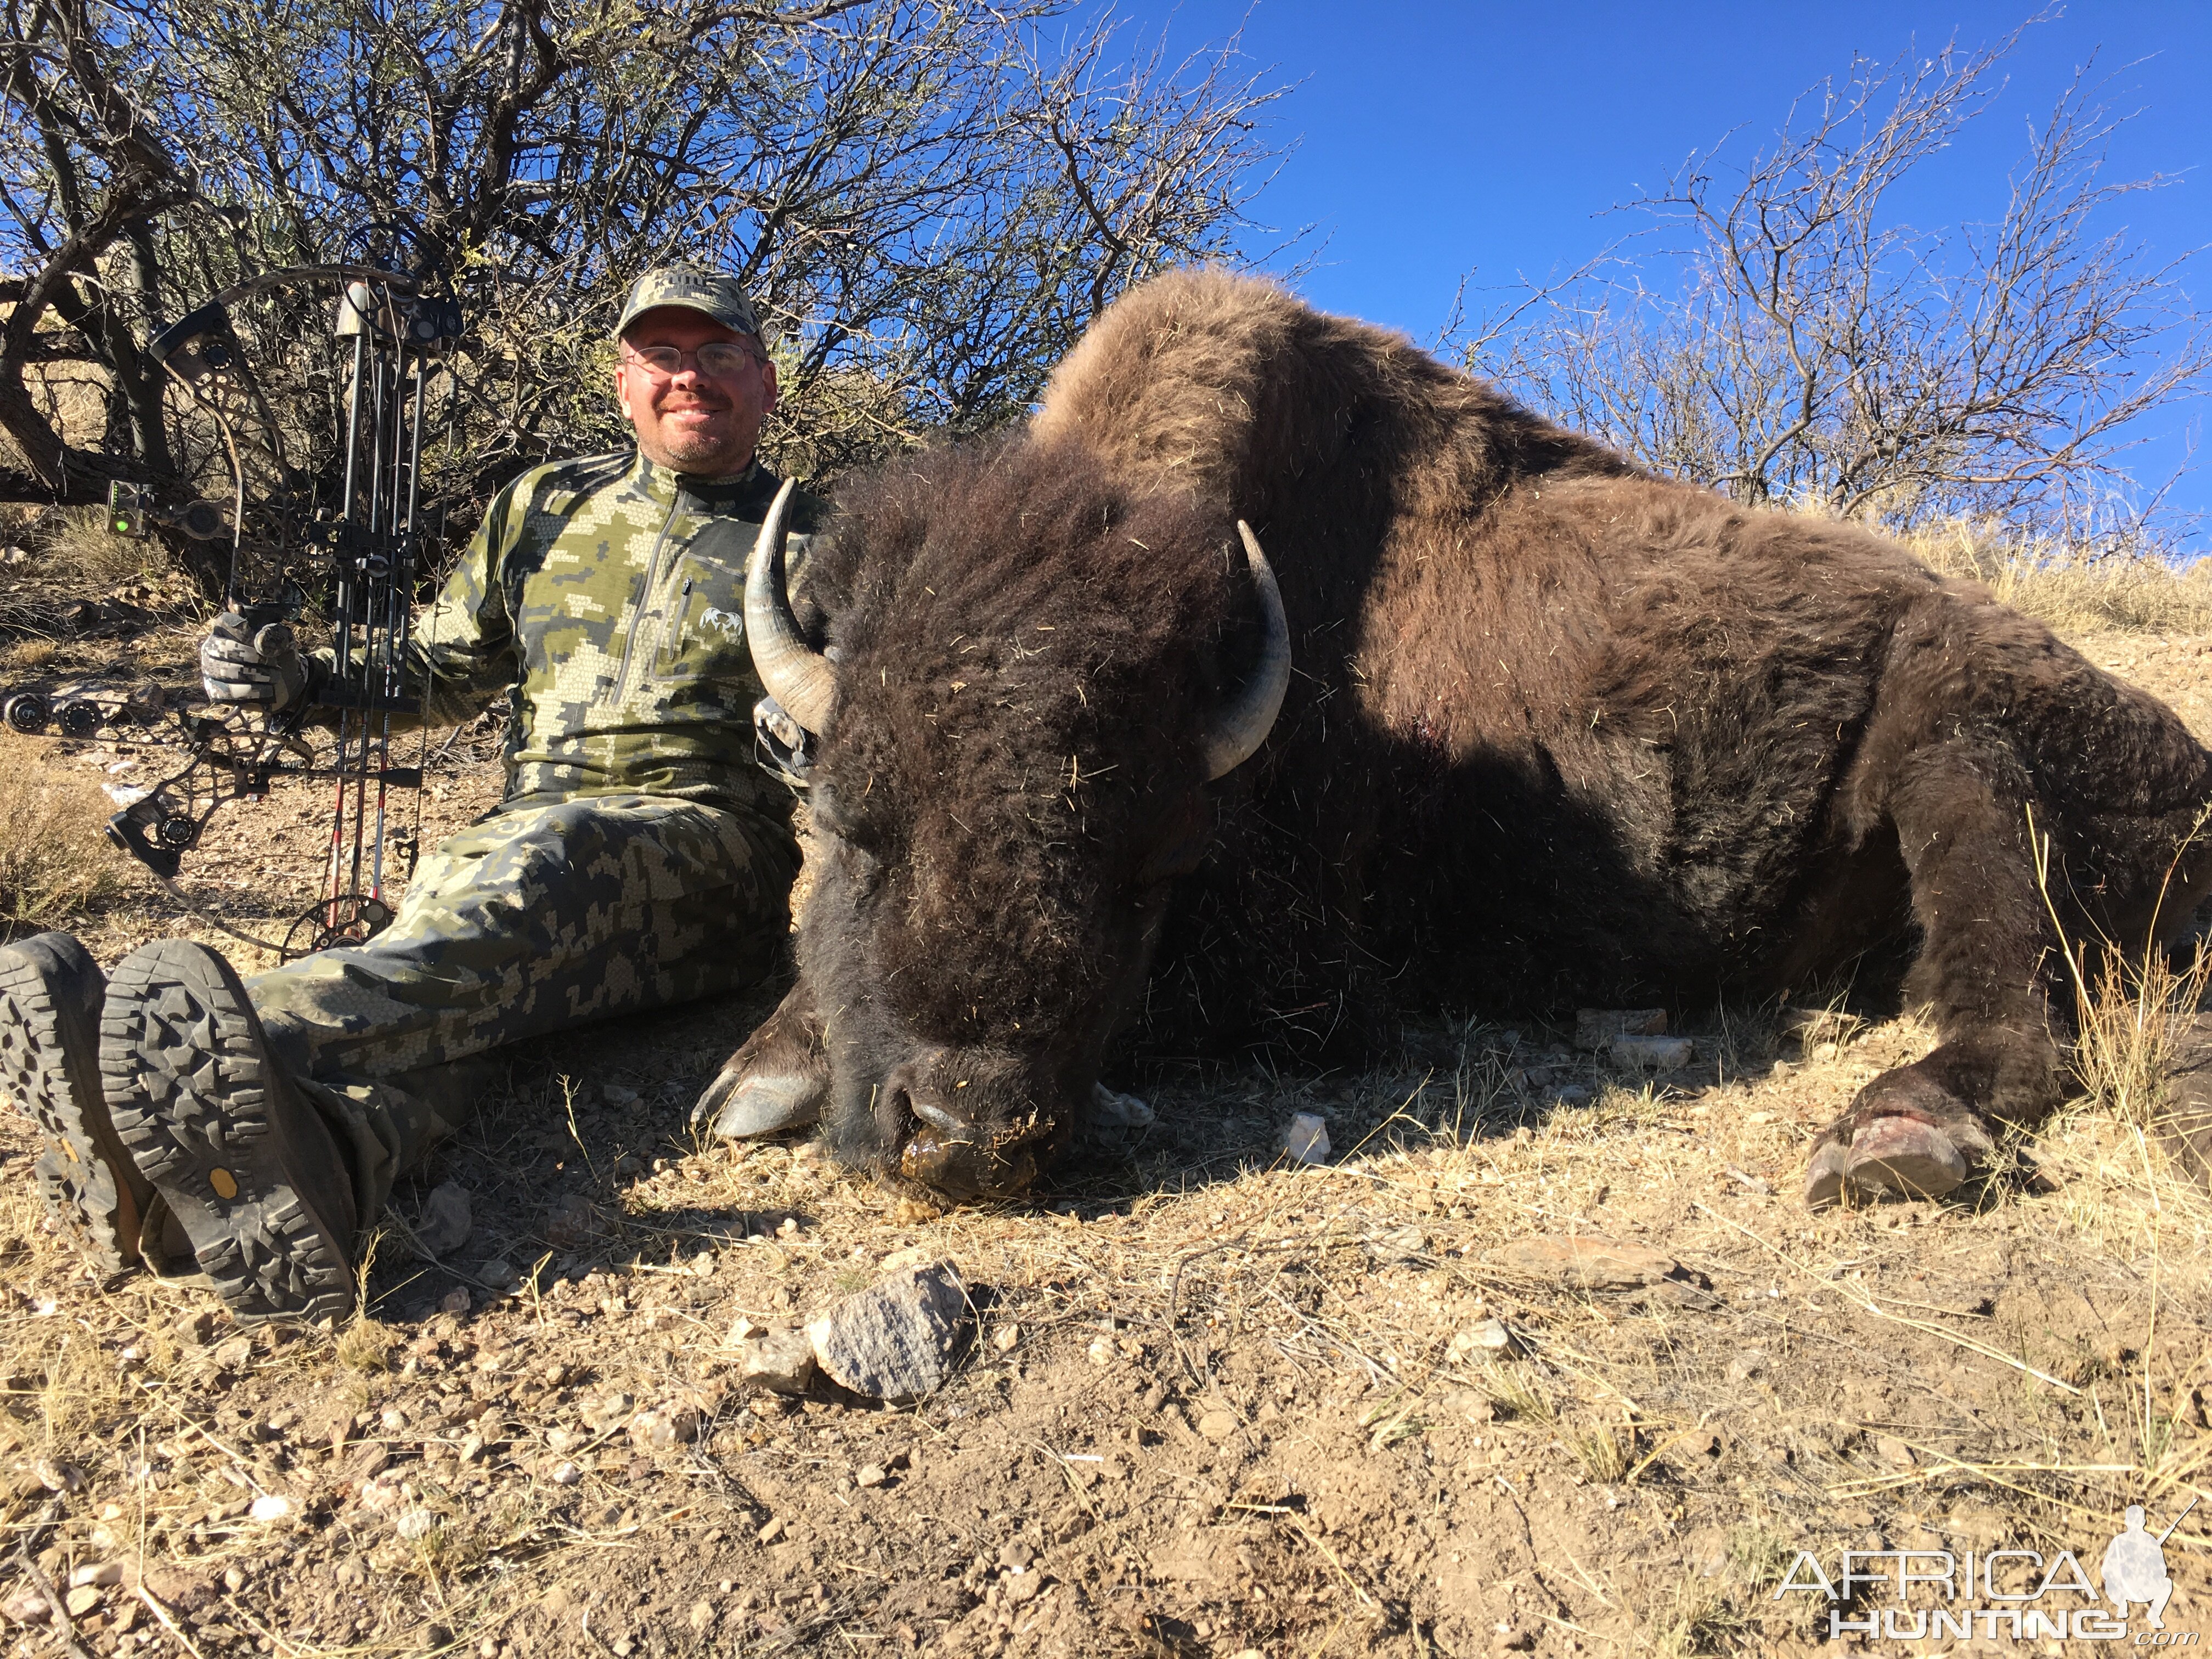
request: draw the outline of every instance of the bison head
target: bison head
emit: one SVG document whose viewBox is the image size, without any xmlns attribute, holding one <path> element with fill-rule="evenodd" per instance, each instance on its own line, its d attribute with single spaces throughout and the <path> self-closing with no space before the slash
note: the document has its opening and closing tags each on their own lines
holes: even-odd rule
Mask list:
<svg viewBox="0 0 2212 1659">
<path fill-rule="evenodd" d="M 1140 998 L 1172 883 L 1202 857 L 1213 821 L 1208 787 L 1255 752 L 1273 725 L 1289 680 L 1289 637 L 1275 580 L 1255 537 L 1174 495 L 1136 497 L 1117 489 L 1079 453 L 1019 442 L 908 462 L 856 493 L 811 556 L 805 586 L 829 641 L 817 651 L 795 618 L 783 580 L 784 495 L 763 525 L 748 575 L 746 629 L 764 686 L 817 740 L 811 799 L 813 882 L 797 950 L 822 1020 L 832 1079 L 823 1127 L 840 1158 L 958 1197 L 1018 1194 L 1072 1138 L 1090 1103 L 1111 1037 Z"/>
</svg>

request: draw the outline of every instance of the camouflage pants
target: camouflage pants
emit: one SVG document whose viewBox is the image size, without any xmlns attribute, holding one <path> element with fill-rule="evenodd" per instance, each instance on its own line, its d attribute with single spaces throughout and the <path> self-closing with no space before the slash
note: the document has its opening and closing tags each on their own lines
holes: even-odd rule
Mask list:
<svg viewBox="0 0 2212 1659">
<path fill-rule="evenodd" d="M 738 988 L 771 968 L 787 933 L 789 892 L 799 857 L 787 827 L 771 819 L 666 797 L 620 794 L 503 807 L 445 841 L 422 860 L 390 927 L 363 945 L 325 950 L 252 978 L 246 988 L 278 1059 L 324 1112 L 351 1153 L 362 1225 L 380 1212 L 397 1179 L 466 1121 L 486 1082 L 491 1051 L 587 1022 Z"/>
</svg>

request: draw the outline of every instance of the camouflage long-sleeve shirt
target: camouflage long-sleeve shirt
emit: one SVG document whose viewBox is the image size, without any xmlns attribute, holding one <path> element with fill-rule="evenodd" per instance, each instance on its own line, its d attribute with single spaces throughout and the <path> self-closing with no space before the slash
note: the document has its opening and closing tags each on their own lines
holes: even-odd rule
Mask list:
<svg viewBox="0 0 2212 1659">
<path fill-rule="evenodd" d="M 584 795 L 638 791 L 743 808 L 788 799 L 756 763 L 750 712 L 763 693 L 743 635 L 745 561 L 780 480 L 757 464 L 737 480 L 714 483 L 679 475 L 634 453 L 619 453 L 536 467 L 500 491 L 459 567 L 416 623 L 406 663 L 410 691 L 425 698 L 425 717 L 444 723 L 468 718 L 504 692 L 514 704 L 506 741 L 507 799 L 542 803 Z M 793 500 L 791 556 L 795 564 L 823 509 L 803 493 Z"/>
</svg>

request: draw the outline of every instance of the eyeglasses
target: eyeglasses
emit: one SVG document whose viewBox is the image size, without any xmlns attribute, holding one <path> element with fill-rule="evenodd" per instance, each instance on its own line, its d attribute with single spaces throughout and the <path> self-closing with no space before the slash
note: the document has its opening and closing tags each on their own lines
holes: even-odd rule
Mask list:
<svg viewBox="0 0 2212 1659">
<path fill-rule="evenodd" d="M 710 342 L 690 352 L 666 345 L 627 348 L 628 361 L 641 365 L 657 378 L 670 379 L 679 374 L 687 360 L 695 364 L 699 373 L 714 378 L 732 378 L 747 362 L 762 359 L 757 349 L 733 342 Z"/>
</svg>

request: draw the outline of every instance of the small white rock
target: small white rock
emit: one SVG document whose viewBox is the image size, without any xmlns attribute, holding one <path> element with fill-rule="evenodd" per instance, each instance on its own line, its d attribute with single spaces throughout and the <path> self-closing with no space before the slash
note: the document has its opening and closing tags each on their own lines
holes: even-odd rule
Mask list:
<svg viewBox="0 0 2212 1659">
<path fill-rule="evenodd" d="M 574 1463 L 570 1462 L 562 1462 L 552 1470 L 550 1478 L 554 1484 L 560 1486 L 572 1486 L 579 1483 L 582 1478 L 581 1472 Z"/>
<path fill-rule="evenodd" d="M 1325 1121 L 1316 1115 L 1299 1112 L 1291 1118 L 1283 1133 L 1283 1149 L 1291 1158 L 1301 1164 L 1320 1164 L 1330 1155 L 1331 1146 Z"/>
<path fill-rule="evenodd" d="M 1455 1355 L 1502 1354 L 1510 1352 L 1514 1346 L 1514 1340 L 1506 1327 L 1496 1318 L 1486 1318 L 1471 1323 L 1455 1334 L 1450 1344 L 1450 1350 Z"/>
<path fill-rule="evenodd" d="M 404 1496 L 398 1480 L 380 1476 L 373 1478 L 363 1484 L 358 1494 L 358 1501 L 362 1508 L 372 1513 L 380 1513 L 395 1506 Z"/>
<path fill-rule="evenodd" d="M 264 1494 L 255 1498 L 251 1504 L 248 1512 L 252 1521 L 266 1522 L 283 1521 L 295 1514 L 297 1508 L 295 1500 L 284 1494 Z"/>
<path fill-rule="evenodd" d="M 439 1526 L 437 1517 L 428 1510 L 418 1507 L 407 1510 L 398 1517 L 396 1526 L 397 1534 L 402 1540 L 411 1542 L 422 1540 Z"/>
<path fill-rule="evenodd" d="M 738 1364 L 740 1381 L 746 1385 L 784 1395 L 803 1395 L 812 1384 L 816 1369 L 816 1353 L 811 1340 L 806 1331 L 757 1328 L 738 1345 Z"/>
</svg>

